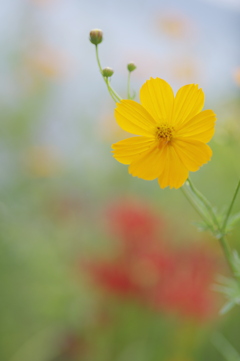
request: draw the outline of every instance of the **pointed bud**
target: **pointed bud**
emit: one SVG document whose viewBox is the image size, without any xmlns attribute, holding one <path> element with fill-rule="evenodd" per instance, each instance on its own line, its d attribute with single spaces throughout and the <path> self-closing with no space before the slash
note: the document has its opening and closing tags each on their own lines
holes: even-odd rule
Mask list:
<svg viewBox="0 0 240 361">
<path fill-rule="evenodd" d="M 107 78 L 112 76 L 114 72 L 114 70 L 112 68 L 108 67 L 107 67 L 102 70 L 102 74 L 104 77 L 108 77 Z"/>
<path fill-rule="evenodd" d="M 127 67 L 128 71 L 131 72 L 133 71 L 137 68 L 136 65 L 132 62 L 128 64 Z"/>
<path fill-rule="evenodd" d="M 90 31 L 90 37 L 89 39 L 92 44 L 97 45 L 101 43 L 103 39 L 103 34 L 102 30 L 98 29 L 94 29 Z"/>
</svg>

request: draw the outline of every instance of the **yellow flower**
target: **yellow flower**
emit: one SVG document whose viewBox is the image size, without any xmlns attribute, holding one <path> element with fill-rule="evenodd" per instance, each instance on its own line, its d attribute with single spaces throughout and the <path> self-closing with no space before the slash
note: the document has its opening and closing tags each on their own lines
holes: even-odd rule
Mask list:
<svg viewBox="0 0 240 361">
<path fill-rule="evenodd" d="M 134 176 L 147 180 L 152 180 L 157 178 L 161 188 L 169 187 L 172 188 L 180 188 L 188 178 L 189 171 L 197 171 L 202 165 L 210 160 L 212 153 L 211 148 L 207 145 L 214 133 L 214 125 L 216 117 L 212 110 L 207 110 L 201 111 L 204 104 L 204 92 L 194 84 L 187 85 L 180 88 L 175 97 L 172 89 L 167 82 L 159 78 L 155 79 L 151 78 L 142 87 L 140 91 L 140 96 L 141 104 L 131 100 L 123 100 L 117 104 L 115 111 L 115 117 L 120 127 L 127 132 L 138 135 L 113 144 L 113 156 L 120 162 L 124 164 L 129 164 L 129 173 Z"/>
</svg>

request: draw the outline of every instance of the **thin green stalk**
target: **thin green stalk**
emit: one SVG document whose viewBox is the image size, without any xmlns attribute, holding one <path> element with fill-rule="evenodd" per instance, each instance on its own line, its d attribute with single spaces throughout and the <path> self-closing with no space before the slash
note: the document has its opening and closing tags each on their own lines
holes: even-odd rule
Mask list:
<svg viewBox="0 0 240 361">
<path fill-rule="evenodd" d="M 219 237 L 219 241 L 220 243 L 222 248 L 225 255 L 225 257 L 232 272 L 235 277 L 237 277 L 236 275 L 236 271 L 232 256 L 232 252 L 230 247 L 227 241 L 226 240 L 224 235 L 223 234 Z"/>
<path fill-rule="evenodd" d="M 227 340 L 223 335 L 219 333 L 215 333 L 212 338 L 212 342 L 216 348 L 222 355 L 227 360 L 240 360 L 240 355 L 235 349 Z"/>
<path fill-rule="evenodd" d="M 103 77 L 107 86 L 109 92 L 115 102 L 118 102 L 119 100 L 116 96 L 114 92 L 113 92 L 111 87 L 110 84 L 109 79 L 104 77 Z"/>
<path fill-rule="evenodd" d="M 188 178 L 187 182 L 188 182 L 190 187 L 193 192 L 197 197 L 205 206 L 212 218 L 212 219 L 216 226 L 219 231 L 220 230 L 220 226 L 215 214 L 213 210 L 213 208 L 209 201 L 197 190 L 189 178 Z"/>
<path fill-rule="evenodd" d="M 130 70 L 128 74 L 127 89 L 127 98 L 130 99 L 131 99 L 130 88 L 130 83 L 131 73 Z"/>
<path fill-rule="evenodd" d="M 223 232 L 222 231 L 223 227 L 221 227 L 218 221 L 210 203 L 195 187 L 192 182 L 188 179 L 187 181 L 192 192 L 197 199 L 204 205 L 207 210 L 216 229 L 210 228 L 215 238 L 219 240 L 228 264 L 233 274 L 236 278 L 239 278 L 236 274 L 235 264 L 234 263 L 231 249 L 227 241 Z M 196 203 L 191 197 L 187 197 L 192 206 L 194 203 L 194 207 L 198 212 L 198 213 L 206 224 L 209 225 L 208 220 L 206 220 L 206 218 L 204 214 Z M 227 214 L 226 218 L 227 220 L 229 216 L 233 205 L 237 195 L 240 186 L 239 183 L 235 192 Z"/>
<path fill-rule="evenodd" d="M 96 57 L 99 69 L 104 81 L 105 81 L 106 84 L 109 92 L 111 96 L 114 101 L 115 102 L 119 102 L 121 101 L 121 97 L 114 91 L 110 84 L 108 80 L 108 78 L 104 77 L 103 74 L 102 68 L 99 57 L 98 50 L 98 45 L 95 46 L 96 53 Z"/>
<path fill-rule="evenodd" d="M 227 223 L 229 218 L 235 201 L 239 190 L 240 188 L 240 179 L 239 181 L 235 191 L 231 202 L 229 207 L 225 218 L 222 226 L 222 233 L 224 234 L 226 229 Z"/>
<path fill-rule="evenodd" d="M 210 230 L 212 229 L 212 225 L 209 223 L 207 219 L 204 215 L 201 210 L 198 206 L 188 194 L 184 188 L 184 187 L 185 186 L 181 187 L 181 190 L 184 195 L 188 201 L 192 206 L 195 210 L 198 215 L 201 217 L 206 224 Z"/>
<path fill-rule="evenodd" d="M 102 68 L 99 57 L 98 49 L 98 45 L 97 44 L 95 48 L 96 52 L 96 56 L 97 62 L 99 69 L 104 81 L 106 84 L 108 88 L 108 90 L 111 96 L 115 103 L 116 101 L 117 103 L 117 98 L 116 98 L 108 84 L 107 80 L 108 79 L 104 77 L 102 73 L 103 73 Z"/>
</svg>

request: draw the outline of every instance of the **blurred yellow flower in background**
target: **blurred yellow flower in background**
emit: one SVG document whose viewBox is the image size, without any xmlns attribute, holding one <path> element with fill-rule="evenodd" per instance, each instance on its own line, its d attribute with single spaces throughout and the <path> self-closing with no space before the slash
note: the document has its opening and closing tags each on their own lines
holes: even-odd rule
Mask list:
<svg viewBox="0 0 240 361">
<path fill-rule="evenodd" d="M 179 12 L 173 11 L 169 10 L 171 11 L 164 12 L 158 15 L 157 18 L 157 25 L 161 32 L 171 38 L 176 39 L 181 39 L 185 37 L 193 34 L 193 25 L 189 18 L 188 19 L 187 15 Z"/>
<path fill-rule="evenodd" d="M 52 81 L 61 80 L 65 78 L 69 75 L 70 69 L 74 69 L 74 64 L 68 55 L 41 42 L 36 42 L 22 54 L 21 62 L 19 68 L 19 78 L 21 89 L 31 93 L 35 92 L 37 90 L 41 89 Z"/>
<path fill-rule="evenodd" d="M 44 44 L 39 44 L 36 48 L 29 53 L 26 59 L 28 67 L 34 71 L 32 72 L 38 73 L 45 76 L 49 78 L 55 78 L 59 77 L 63 75 L 67 72 L 68 68 L 68 61 L 67 56 L 52 48 Z"/>
<path fill-rule="evenodd" d="M 141 104 L 131 100 L 123 100 L 117 104 L 115 111 L 115 115 L 117 122 L 121 128 L 130 133 L 138 136 L 125 139 L 117 143 L 113 144 L 113 156 L 120 162 L 124 164 L 129 164 L 129 173 L 134 176 L 147 180 L 152 180 L 158 178 L 160 187 L 180 188 L 188 178 L 189 171 L 196 171 L 204 164 L 210 160 L 212 153 L 211 149 L 207 144 L 211 139 L 214 133 L 214 125 L 216 117 L 212 110 L 201 111 L 204 104 L 204 93 L 197 85 L 193 84 L 186 85 L 180 88 L 175 97 L 171 87 L 165 80 L 158 78 L 155 79 L 151 78 L 142 87 L 140 91 L 140 96 Z"/>
<path fill-rule="evenodd" d="M 33 177 L 40 178 L 46 178 L 54 176 L 60 172 L 61 166 L 59 157 L 56 152 L 52 147 L 42 146 L 35 146 L 28 149 L 25 156 L 23 163 L 28 171 Z"/>
<path fill-rule="evenodd" d="M 203 74 L 200 74 L 200 67 L 196 60 L 196 59 L 193 58 L 188 55 L 190 54 L 186 54 L 182 59 L 178 59 L 178 61 L 170 62 L 172 61 L 168 59 L 168 61 L 166 65 L 166 69 L 168 70 L 168 74 L 174 79 L 172 80 L 183 82 L 191 82 L 198 78 L 203 79 Z"/>
<path fill-rule="evenodd" d="M 235 82 L 239 87 L 240 85 L 240 66 L 236 68 L 235 69 L 233 73 L 233 78 Z"/>
</svg>

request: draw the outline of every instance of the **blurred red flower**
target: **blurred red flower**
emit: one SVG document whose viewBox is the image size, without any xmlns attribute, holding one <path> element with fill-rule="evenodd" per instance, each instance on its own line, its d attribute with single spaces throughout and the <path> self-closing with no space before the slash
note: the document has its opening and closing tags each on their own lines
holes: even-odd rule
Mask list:
<svg viewBox="0 0 240 361">
<path fill-rule="evenodd" d="M 101 286 L 101 288 L 109 292 L 117 294 L 119 296 L 139 296 L 141 292 L 141 287 L 132 279 L 128 268 L 125 263 L 124 263 L 119 260 L 114 260 L 110 261 L 105 261 L 85 262 L 85 269 L 88 271 L 95 283 Z"/>
<path fill-rule="evenodd" d="M 148 250 L 153 245 L 159 243 L 159 233 L 163 228 L 164 222 L 163 217 L 159 217 L 148 205 L 135 199 L 125 199 L 115 202 L 110 205 L 107 211 L 108 229 L 113 236 L 118 238 L 128 250 L 133 248 L 134 250 L 147 247 Z"/>
<path fill-rule="evenodd" d="M 215 275 L 219 269 L 216 257 L 209 250 L 198 247 L 191 247 L 190 249 L 172 252 L 172 266 L 165 269 L 158 282 L 151 291 L 150 301 L 157 309 L 172 312 L 177 312 L 183 315 L 195 318 L 199 320 L 209 319 L 217 315 L 218 307 L 217 305 L 218 295 L 211 290 L 211 287 L 214 282 Z"/>
<path fill-rule="evenodd" d="M 200 247 L 192 246 L 185 250 L 178 250 L 170 247 L 170 242 L 165 242 L 163 238 L 159 237 L 159 230 L 163 231 L 164 221 L 147 207 L 139 202 L 122 202 L 113 205 L 108 212 L 108 219 L 111 232 L 120 239 L 123 247 L 120 253 L 108 260 L 92 260 L 84 264 L 85 268 L 96 285 L 110 293 L 127 298 L 133 297 L 145 305 L 158 311 L 175 313 L 198 320 L 206 320 L 217 314 L 218 306 L 217 307 L 218 295 L 211 290 L 215 275 L 219 268 L 216 256 L 211 250 Z"/>
</svg>

